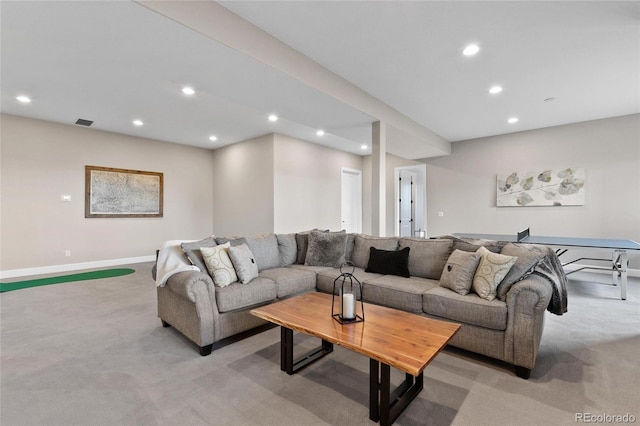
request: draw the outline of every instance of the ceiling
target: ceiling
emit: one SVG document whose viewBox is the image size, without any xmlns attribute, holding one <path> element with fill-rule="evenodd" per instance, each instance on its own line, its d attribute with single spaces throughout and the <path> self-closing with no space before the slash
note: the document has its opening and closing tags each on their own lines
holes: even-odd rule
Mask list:
<svg viewBox="0 0 640 426">
<path fill-rule="evenodd" d="M 433 148 L 417 127 L 451 142 L 640 112 L 640 2 L 417 1 L 413 2 L 383 1 L 242 1 L 220 2 L 227 14 L 230 10 L 297 51 L 299 62 L 309 61 L 316 69 L 310 74 L 327 76 L 326 86 L 309 84 L 310 79 L 277 66 L 275 54 L 266 61 L 212 37 L 192 24 L 198 16 L 159 14 L 143 2 L 119 1 L 1 1 L 0 6 L 1 32 L 1 112 L 69 124 L 80 118 L 95 121 L 91 128 L 211 149 L 274 132 L 362 155 L 370 153 L 360 145 L 371 145 L 371 123 L 395 114 L 407 119 L 389 130 L 389 152 L 412 159 L 444 154 L 446 150 Z M 348 98 L 329 85 L 337 80 L 354 86 L 355 98 Z M 478 43 L 481 52 L 471 57 L 462 56 L 462 49 L 469 43 Z M 267 43 L 267 33 L 250 41 L 257 50 Z M 192 86 L 196 93 L 189 97 L 180 92 L 183 86 Z M 493 84 L 504 87 L 496 96 L 487 92 Z M 14 98 L 27 94 L 33 101 L 25 105 Z M 278 114 L 277 122 L 267 121 L 268 114 Z M 507 124 L 508 117 L 519 117 L 517 124 Z M 143 120 L 144 126 L 133 126 L 133 119 Z M 324 136 L 315 135 L 319 128 L 326 132 Z M 188 7 L 188 1 L 175 7 Z"/>
</svg>

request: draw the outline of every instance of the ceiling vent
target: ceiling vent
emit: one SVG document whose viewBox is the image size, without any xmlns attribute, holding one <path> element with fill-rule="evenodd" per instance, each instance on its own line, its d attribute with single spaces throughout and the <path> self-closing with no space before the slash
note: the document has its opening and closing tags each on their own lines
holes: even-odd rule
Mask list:
<svg viewBox="0 0 640 426">
<path fill-rule="evenodd" d="M 91 126 L 94 122 L 94 121 L 83 119 L 79 119 L 74 123 L 77 125 L 85 126 L 87 127 Z"/>
</svg>

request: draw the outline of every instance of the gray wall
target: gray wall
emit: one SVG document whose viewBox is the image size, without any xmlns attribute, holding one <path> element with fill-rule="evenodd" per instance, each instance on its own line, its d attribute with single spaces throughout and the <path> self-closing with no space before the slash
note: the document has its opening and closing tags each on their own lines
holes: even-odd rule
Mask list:
<svg viewBox="0 0 640 426">
<path fill-rule="evenodd" d="M 55 123 L 8 115 L 1 115 L 1 236 L 0 271 L 156 255 L 155 251 L 163 241 L 173 239 L 195 239 L 212 234 L 213 211 L 211 151 L 207 150 Z M 85 165 L 160 172 L 164 173 L 164 218 L 84 218 Z M 70 203 L 60 202 L 63 194 L 72 196 Z M 71 257 L 65 257 L 65 249 L 71 251 Z"/>
<path fill-rule="evenodd" d="M 213 164 L 212 169 L 213 183 L 214 212 L 212 216 L 214 233 L 219 236 L 250 235 L 256 235 L 273 231 L 274 217 L 274 164 L 273 160 L 274 146 L 274 134 L 271 134 L 223 147 L 213 151 Z"/>
<path fill-rule="evenodd" d="M 640 115 L 632 115 L 453 143 L 451 156 L 427 159 L 428 223 L 429 236 L 458 232 L 483 233 L 514 233 L 529 226 L 536 235 L 590 237 L 632 239 L 640 242 Z M 512 171 L 528 171 L 546 168 L 560 168 L 581 167 L 586 168 L 586 202 L 584 206 L 548 207 L 496 207 L 496 175 Z M 640 256 L 635 254 L 630 265 L 635 268 L 640 267 Z M 439 217 L 437 212 L 443 212 L 445 216 Z"/>
<path fill-rule="evenodd" d="M 341 169 L 345 167 L 362 171 L 363 157 L 282 135 L 275 135 L 274 166 L 274 232 L 287 233 L 316 228 L 336 230 L 341 229 Z M 363 174 L 363 181 L 367 178 Z"/>
</svg>

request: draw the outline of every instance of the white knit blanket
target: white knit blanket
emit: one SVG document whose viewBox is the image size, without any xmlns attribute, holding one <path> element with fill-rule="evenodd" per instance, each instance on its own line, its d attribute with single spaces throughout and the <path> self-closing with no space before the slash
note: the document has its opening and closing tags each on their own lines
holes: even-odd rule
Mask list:
<svg viewBox="0 0 640 426">
<path fill-rule="evenodd" d="M 160 248 L 157 261 L 156 282 L 156 287 L 163 287 L 168 279 L 174 274 L 185 271 L 199 271 L 199 268 L 190 264 L 180 245 L 184 242 L 190 242 L 195 240 L 184 241 L 182 240 L 170 240 L 165 242 L 164 242 Z"/>
</svg>

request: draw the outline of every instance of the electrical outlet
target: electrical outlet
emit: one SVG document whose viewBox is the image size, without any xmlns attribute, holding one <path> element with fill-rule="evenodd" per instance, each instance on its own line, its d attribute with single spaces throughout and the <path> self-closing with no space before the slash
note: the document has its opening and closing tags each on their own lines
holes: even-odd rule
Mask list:
<svg viewBox="0 0 640 426">
<path fill-rule="evenodd" d="M 61 201 L 64 202 L 71 202 L 71 195 L 61 195 Z"/>
<path fill-rule="evenodd" d="M 444 212 L 440 211 L 439 213 L 438 211 L 438 216 L 441 217 L 445 216 L 444 215 Z"/>
<path fill-rule="evenodd" d="M 71 250 L 65 250 L 65 257 L 70 257 L 71 255 Z"/>
</svg>

